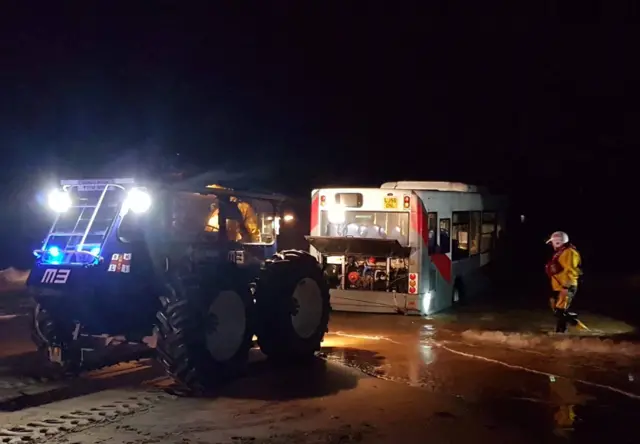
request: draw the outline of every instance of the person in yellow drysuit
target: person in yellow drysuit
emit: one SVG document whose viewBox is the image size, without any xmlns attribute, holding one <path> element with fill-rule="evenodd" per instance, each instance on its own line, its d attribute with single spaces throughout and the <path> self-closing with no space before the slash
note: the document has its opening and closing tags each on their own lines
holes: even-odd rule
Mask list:
<svg viewBox="0 0 640 444">
<path fill-rule="evenodd" d="M 248 203 L 241 201 L 234 197 L 231 197 L 230 200 L 236 203 L 239 211 L 242 217 L 242 222 L 246 231 L 245 237 L 238 220 L 228 219 L 226 224 L 227 228 L 228 240 L 239 241 L 245 240 L 246 242 L 255 243 L 260 242 L 260 232 L 258 225 L 257 217 L 254 210 Z M 219 222 L 218 218 L 219 212 L 219 208 L 215 208 L 209 216 L 205 231 L 215 232 L 219 231 Z M 209 185 L 208 188 L 223 189 L 227 189 L 219 185 Z M 248 239 L 245 238 L 248 233 Z"/>
<path fill-rule="evenodd" d="M 554 294 L 550 299 L 551 307 L 557 319 L 556 328 L 556 333 L 566 333 L 568 324 L 576 326 L 585 326 L 577 318 L 577 314 L 568 312 L 571 303 L 577 292 L 578 284 L 578 279 L 581 274 L 580 266 L 581 262 L 581 258 L 575 246 L 569 243 L 569 236 L 564 232 L 558 231 L 553 233 L 547 242 L 551 244 L 556 252 L 546 266 L 546 272 L 550 279 L 552 289 Z"/>
</svg>

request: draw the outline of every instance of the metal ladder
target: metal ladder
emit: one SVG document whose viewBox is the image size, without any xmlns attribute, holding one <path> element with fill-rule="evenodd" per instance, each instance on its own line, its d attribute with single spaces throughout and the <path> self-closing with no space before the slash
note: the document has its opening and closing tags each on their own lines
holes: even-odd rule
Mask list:
<svg viewBox="0 0 640 444">
<path fill-rule="evenodd" d="M 99 236 L 99 241 L 92 241 L 89 245 L 102 247 L 107 234 L 111 228 L 118 215 L 119 207 L 119 203 L 111 202 L 106 204 L 110 207 L 113 207 L 114 214 L 109 216 L 108 226 L 99 231 L 92 231 L 95 222 L 99 212 L 104 205 L 107 194 L 118 189 L 125 189 L 123 185 L 134 183 L 132 179 L 117 179 L 113 180 L 92 180 L 62 181 L 63 186 L 72 187 L 77 189 L 79 193 L 88 192 L 100 192 L 97 201 L 91 202 L 81 205 L 74 205 L 72 209 L 81 209 L 71 231 L 66 230 L 60 231 L 58 228 L 62 215 L 58 214 L 43 244 L 42 250 L 46 250 L 50 242 L 52 237 L 67 237 L 64 247 L 64 253 L 82 251 L 88 236 Z M 83 224 L 83 222 L 87 222 L 85 229 L 79 229 Z"/>
</svg>

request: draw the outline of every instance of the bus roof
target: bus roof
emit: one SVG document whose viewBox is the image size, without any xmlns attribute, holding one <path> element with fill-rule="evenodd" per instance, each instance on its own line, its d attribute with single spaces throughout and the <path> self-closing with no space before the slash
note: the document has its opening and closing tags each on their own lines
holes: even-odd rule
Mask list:
<svg viewBox="0 0 640 444">
<path fill-rule="evenodd" d="M 475 193 L 480 192 L 479 188 L 475 186 L 458 182 L 432 181 L 399 181 L 395 182 L 387 182 L 382 184 L 380 188 L 385 189 L 422 190 L 460 192 L 466 192 Z"/>
</svg>

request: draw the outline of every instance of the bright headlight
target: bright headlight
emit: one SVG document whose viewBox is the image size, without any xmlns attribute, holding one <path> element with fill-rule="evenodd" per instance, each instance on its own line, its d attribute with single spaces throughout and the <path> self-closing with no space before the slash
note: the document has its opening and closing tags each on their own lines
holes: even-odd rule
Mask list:
<svg viewBox="0 0 640 444">
<path fill-rule="evenodd" d="M 58 213 L 64 213 L 72 206 L 72 202 L 71 198 L 68 193 L 62 190 L 56 189 L 49 193 L 47 202 L 50 209 Z"/>
<path fill-rule="evenodd" d="M 129 192 L 125 201 L 124 205 L 127 210 L 131 210 L 135 213 L 143 213 L 149 210 L 152 203 L 151 196 L 145 191 L 141 189 L 137 188 L 132 188 Z"/>
</svg>

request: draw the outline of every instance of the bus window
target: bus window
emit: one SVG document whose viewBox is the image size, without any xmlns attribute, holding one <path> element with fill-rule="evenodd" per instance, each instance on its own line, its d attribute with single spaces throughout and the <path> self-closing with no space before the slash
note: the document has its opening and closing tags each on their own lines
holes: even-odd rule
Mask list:
<svg viewBox="0 0 640 444">
<path fill-rule="evenodd" d="M 436 253 L 437 239 L 437 213 L 433 212 L 427 213 L 428 243 L 428 254 L 430 255 Z"/>
<path fill-rule="evenodd" d="M 470 228 L 470 255 L 476 255 L 480 252 L 481 226 L 481 211 L 471 211 Z"/>
<path fill-rule="evenodd" d="M 336 193 L 335 198 L 335 203 L 344 207 L 349 208 L 361 208 L 363 204 L 363 195 L 360 193 Z"/>
<path fill-rule="evenodd" d="M 469 212 L 453 212 L 452 217 L 453 217 L 452 230 L 452 260 L 460 260 L 469 257 L 469 227 L 470 217 Z"/>
<path fill-rule="evenodd" d="M 450 238 L 451 220 L 448 218 L 440 220 L 440 253 L 445 254 L 450 252 Z"/>
<path fill-rule="evenodd" d="M 496 214 L 493 212 L 483 212 L 482 217 L 482 228 L 481 249 L 481 253 L 486 253 L 490 251 L 494 248 L 495 244 L 496 220 Z"/>
</svg>

